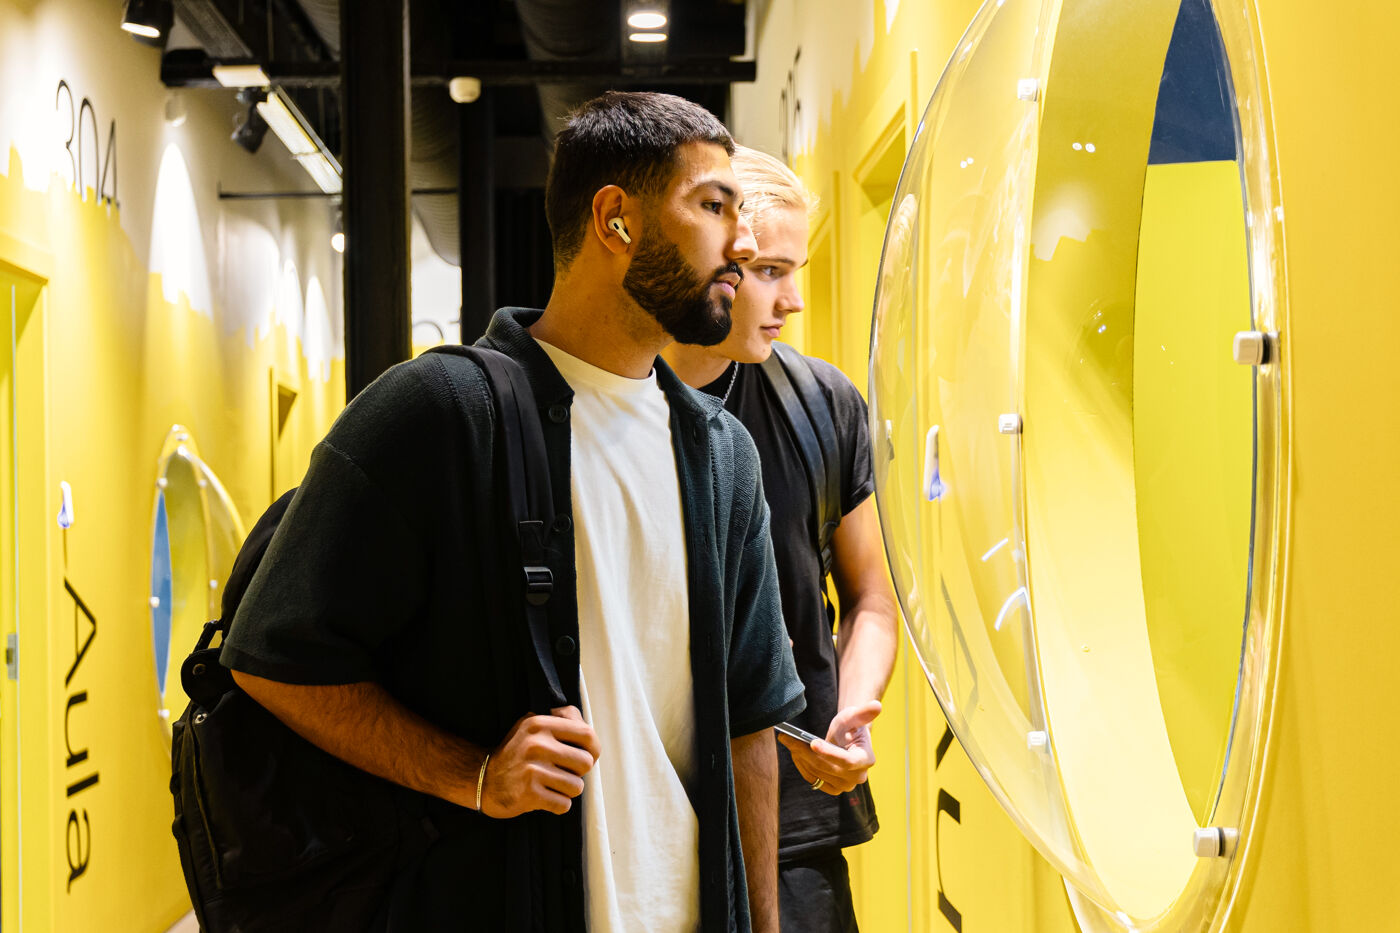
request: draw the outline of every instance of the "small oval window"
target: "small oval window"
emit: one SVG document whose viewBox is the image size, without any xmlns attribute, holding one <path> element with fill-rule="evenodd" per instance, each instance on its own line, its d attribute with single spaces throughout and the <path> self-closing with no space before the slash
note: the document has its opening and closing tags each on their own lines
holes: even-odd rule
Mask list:
<svg viewBox="0 0 1400 933">
<path fill-rule="evenodd" d="M 152 533 L 150 606 L 158 713 L 168 732 L 171 720 L 179 717 L 188 701 L 180 682 L 179 665 L 195 645 L 205 622 L 218 617 L 223 586 L 245 534 L 236 507 L 217 477 L 200 458 L 190 430 L 175 424 L 168 433 L 158 463 Z"/>
</svg>

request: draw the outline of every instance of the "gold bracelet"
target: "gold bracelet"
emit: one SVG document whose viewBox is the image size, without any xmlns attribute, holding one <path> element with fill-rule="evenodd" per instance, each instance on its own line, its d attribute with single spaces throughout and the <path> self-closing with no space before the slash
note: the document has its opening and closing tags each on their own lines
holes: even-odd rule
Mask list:
<svg viewBox="0 0 1400 933">
<path fill-rule="evenodd" d="M 478 812 L 481 810 L 484 779 L 487 767 L 490 757 L 490 753 L 487 753 L 480 769 L 477 782 L 475 807 Z"/>
</svg>

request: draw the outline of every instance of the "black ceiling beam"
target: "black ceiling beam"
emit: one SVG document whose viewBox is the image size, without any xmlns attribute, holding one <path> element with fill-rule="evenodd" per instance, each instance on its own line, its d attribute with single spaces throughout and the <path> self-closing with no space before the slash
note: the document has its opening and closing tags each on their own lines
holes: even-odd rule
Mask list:
<svg viewBox="0 0 1400 933">
<path fill-rule="evenodd" d="M 295 0 L 271 0 L 271 5 L 277 9 L 275 23 L 293 39 L 294 46 L 302 55 L 319 60 L 334 60 L 334 55 L 318 33 L 300 3 Z M 284 57 L 279 53 L 275 53 L 270 57 L 277 58 Z"/>
<path fill-rule="evenodd" d="M 254 53 L 252 47 L 217 0 L 177 0 L 175 7 L 180 20 L 209 54 L 221 59 L 243 57 L 251 57 Z"/>
<path fill-rule="evenodd" d="M 455 76 L 477 77 L 484 86 L 536 85 L 554 83 L 596 82 L 616 87 L 656 85 L 712 85 L 755 81 L 756 62 L 719 59 L 623 66 L 617 61 L 574 60 L 512 61 L 470 60 L 412 64 L 411 83 L 415 86 L 444 86 Z M 340 83 L 340 65 L 335 62 L 279 62 L 259 63 L 272 83 L 284 87 L 337 87 Z M 192 60 L 187 56 L 167 56 L 162 60 L 161 79 L 168 87 L 219 87 L 212 74 L 213 59 Z"/>
<path fill-rule="evenodd" d="M 314 29 L 301 6 L 293 0 L 175 0 L 175 12 L 208 54 L 218 61 L 231 62 L 235 59 L 256 60 L 332 61 L 333 55 Z"/>
<path fill-rule="evenodd" d="M 340 201 L 344 195 L 338 193 L 330 193 L 319 191 L 298 190 L 284 191 L 224 191 L 220 189 L 217 194 L 218 200 L 329 200 Z M 413 197 L 426 196 L 445 196 L 458 194 L 458 187 L 439 187 L 437 188 L 414 188 L 409 192 Z"/>
<path fill-rule="evenodd" d="M 162 75 L 168 63 L 181 63 L 179 67 L 202 68 L 211 85 L 216 86 L 211 71 L 214 64 L 255 64 L 261 61 L 312 62 L 338 67 L 328 45 L 321 39 L 298 0 L 175 0 L 176 13 L 204 49 L 174 50 L 162 59 Z M 318 89 L 293 89 L 286 95 L 291 105 L 318 136 L 330 142 L 329 152 L 339 156 L 340 132 L 339 114 L 334 97 Z"/>
</svg>

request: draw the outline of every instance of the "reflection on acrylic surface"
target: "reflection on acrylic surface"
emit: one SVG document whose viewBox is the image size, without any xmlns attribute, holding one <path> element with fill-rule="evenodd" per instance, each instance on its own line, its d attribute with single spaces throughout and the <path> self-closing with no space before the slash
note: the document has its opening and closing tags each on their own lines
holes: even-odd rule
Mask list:
<svg viewBox="0 0 1400 933">
<path fill-rule="evenodd" d="M 1207 891 L 1190 840 L 1216 811 L 1235 717 L 1247 612 L 1255 496 L 1255 385 L 1252 370 L 1231 360 L 1231 336 L 1252 327 L 1249 237 L 1234 86 L 1221 34 L 1208 0 L 1162 0 L 1126 5 L 1099 0 L 1002 0 L 986 3 L 940 80 L 909 153 L 887 229 L 872 330 L 871 415 L 880 510 L 891 566 L 912 644 L 955 733 L 1011 818 L 1077 889 L 1121 929 L 1206 910 L 1177 903 L 1185 889 Z"/>
</svg>

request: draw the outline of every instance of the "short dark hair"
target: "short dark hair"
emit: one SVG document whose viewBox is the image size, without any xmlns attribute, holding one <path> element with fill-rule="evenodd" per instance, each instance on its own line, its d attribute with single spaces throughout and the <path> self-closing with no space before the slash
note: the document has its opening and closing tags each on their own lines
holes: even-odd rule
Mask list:
<svg viewBox="0 0 1400 933">
<path fill-rule="evenodd" d="M 580 251 L 594 195 L 606 185 L 616 184 L 633 197 L 653 197 L 668 182 L 674 169 L 676 149 L 689 142 L 708 142 L 722 146 L 731 155 L 735 149 L 732 137 L 723 124 L 705 108 L 679 97 L 663 93 L 610 91 L 579 106 L 568 116 L 565 128 L 557 136 L 545 194 L 546 214 L 552 237 L 555 269 L 566 267 Z"/>
</svg>

